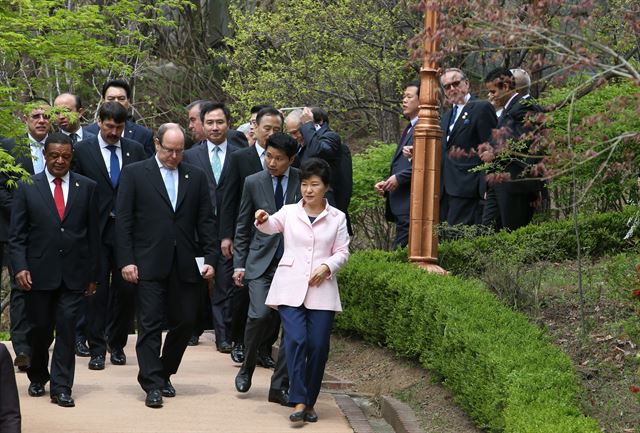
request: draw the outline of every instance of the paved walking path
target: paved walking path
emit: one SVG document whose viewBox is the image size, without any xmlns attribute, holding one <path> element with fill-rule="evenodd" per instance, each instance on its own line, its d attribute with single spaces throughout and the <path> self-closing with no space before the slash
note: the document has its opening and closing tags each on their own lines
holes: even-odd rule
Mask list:
<svg viewBox="0 0 640 433">
<path fill-rule="evenodd" d="M 112 366 L 107 358 L 106 370 L 92 371 L 87 368 L 88 358 L 76 358 L 76 370 L 73 394 L 76 404 L 76 408 L 63 408 L 51 403 L 48 396 L 49 388 L 47 383 L 45 397 L 36 398 L 27 395 L 28 379 L 24 373 L 17 373 L 24 433 L 146 433 L 212 433 L 280 433 L 293 429 L 287 417 L 292 409 L 267 402 L 267 396 L 271 371 L 260 367 L 256 367 L 251 390 L 245 394 L 239 394 L 234 388 L 234 379 L 239 367 L 231 361 L 229 355 L 220 354 L 215 350 L 211 334 L 205 333 L 200 340 L 200 345 L 187 348 L 180 370 L 171 380 L 178 394 L 175 398 L 164 398 L 164 408 L 154 410 L 144 406 L 145 395 L 136 381 L 137 365 L 135 354 L 135 336 L 130 336 L 129 343 L 125 350 L 127 357 L 127 366 Z M 307 423 L 302 427 L 306 431 L 321 433 L 353 433 L 352 429 L 331 395 L 322 392 L 315 407 L 320 419 L 316 424 Z"/>
</svg>

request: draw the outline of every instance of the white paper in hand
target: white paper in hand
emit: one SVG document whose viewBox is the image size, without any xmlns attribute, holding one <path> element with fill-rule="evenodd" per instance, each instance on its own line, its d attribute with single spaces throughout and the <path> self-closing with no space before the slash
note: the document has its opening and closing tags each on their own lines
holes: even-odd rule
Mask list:
<svg viewBox="0 0 640 433">
<path fill-rule="evenodd" d="M 203 273 L 204 261 L 204 257 L 195 257 L 195 260 L 198 268 L 201 274 Z"/>
</svg>

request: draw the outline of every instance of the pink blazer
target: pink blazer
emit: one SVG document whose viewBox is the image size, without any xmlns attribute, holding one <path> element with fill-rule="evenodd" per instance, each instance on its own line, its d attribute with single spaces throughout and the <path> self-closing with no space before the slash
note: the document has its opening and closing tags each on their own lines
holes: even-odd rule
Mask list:
<svg viewBox="0 0 640 433">
<path fill-rule="evenodd" d="M 297 307 L 303 304 L 309 309 L 337 311 L 342 311 L 336 276 L 337 271 L 344 265 L 349 255 L 348 247 L 350 240 L 347 230 L 345 214 L 327 203 L 325 208 L 312 225 L 303 207 L 303 200 L 297 203 L 283 206 L 278 212 L 270 216 L 266 222 L 255 227 L 266 234 L 283 233 L 284 243 L 284 252 L 274 276 L 265 303 L 269 306 L 275 308 L 280 305 L 284 305 Z M 310 274 L 321 264 L 326 264 L 332 273 L 318 286 L 309 287 Z"/>
</svg>

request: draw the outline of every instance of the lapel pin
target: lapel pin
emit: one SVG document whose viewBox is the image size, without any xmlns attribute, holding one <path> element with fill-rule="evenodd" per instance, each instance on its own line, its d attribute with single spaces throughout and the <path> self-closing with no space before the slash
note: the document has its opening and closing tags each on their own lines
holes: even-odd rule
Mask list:
<svg viewBox="0 0 640 433">
<path fill-rule="evenodd" d="M 186 173 L 184 177 L 186 178 L 184 179 L 186 179 L 190 178 L 189 177 L 188 173 L 187 175 Z"/>
<path fill-rule="evenodd" d="M 80 186 L 78 182 L 76 180 L 75 185 L 77 187 L 79 187 Z"/>
<path fill-rule="evenodd" d="M 129 157 L 130 155 L 129 151 L 128 153 L 127 151 L 126 156 Z"/>
</svg>

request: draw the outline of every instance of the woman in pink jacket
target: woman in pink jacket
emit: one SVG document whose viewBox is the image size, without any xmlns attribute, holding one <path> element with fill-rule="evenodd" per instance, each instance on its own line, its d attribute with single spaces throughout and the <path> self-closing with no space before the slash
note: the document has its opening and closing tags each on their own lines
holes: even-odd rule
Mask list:
<svg viewBox="0 0 640 433">
<path fill-rule="evenodd" d="M 284 343 L 290 383 L 289 401 L 297 406 L 289 417 L 292 422 L 316 422 L 318 418 L 314 408 L 320 389 L 329 350 L 330 335 L 335 312 L 342 311 L 336 277 L 336 273 L 345 263 L 349 255 L 349 237 L 344 213 L 328 204 L 324 196 L 329 187 L 330 167 L 325 160 L 311 158 L 303 164 L 300 175 L 302 200 L 296 204 L 287 205 L 271 216 L 264 210 L 255 211 L 255 226 L 266 234 L 283 233 L 284 252 L 275 274 L 265 303 L 279 311 L 284 330 Z"/>
</svg>

